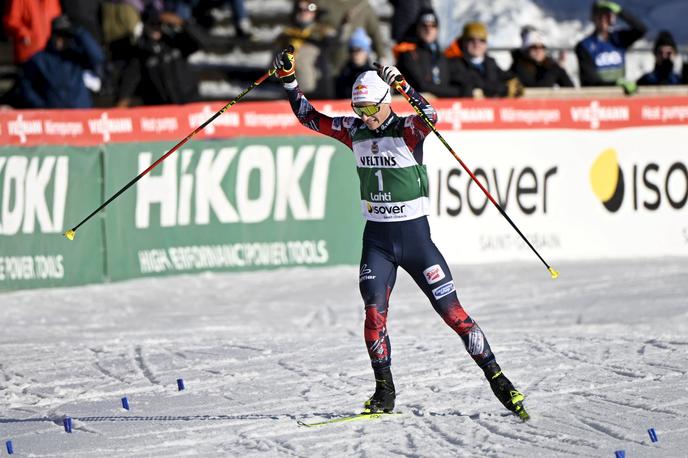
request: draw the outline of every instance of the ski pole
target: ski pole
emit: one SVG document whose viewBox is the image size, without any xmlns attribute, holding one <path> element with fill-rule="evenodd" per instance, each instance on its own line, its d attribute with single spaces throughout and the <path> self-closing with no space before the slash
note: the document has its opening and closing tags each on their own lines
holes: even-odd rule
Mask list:
<svg viewBox="0 0 688 458">
<path fill-rule="evenodd" d="M 217 112 L 194 130 L 167 152 L 159 158 L 146 169 L 134 178 L 74 227 L 64 233 L 64 236 L 70 240 L 74 240 L 76 230 L 96 214 L 103 209 L 114 200 L 157 166 L 169 156 L 175 152 L 189 140 L 246 95 L 246 94 L 259 85 L 265 80 L 276 72 L 276 68 L 271 68 L 231 101 L 224 106 Z"/>
<path fill-rule="evenodd" d="M 490 193 L 477 178 L 443 137 L 428 117 L 401 87 L 401 82 L 404 77 L 398 76 L 394 85 L 395 90 L 403 96 L 421 118 L 436 135 L 442 143 L 460 164 L 465 171 L 469 174 L 471 178 L 480 188 L 483 192 L 515 230 L 542 262 L 546 267 L 550 274 L 552 279 L 558 278 L 559 273 L 548 264 L 525 236 L 511 219 L 503 208 L 493 197 Z"/>
</svg>

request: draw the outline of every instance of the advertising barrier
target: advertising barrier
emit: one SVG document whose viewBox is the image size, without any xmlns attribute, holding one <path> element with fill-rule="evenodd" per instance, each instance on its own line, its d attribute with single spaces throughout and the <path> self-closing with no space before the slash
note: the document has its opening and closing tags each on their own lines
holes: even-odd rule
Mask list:
<svg viewBox="0 0 688 458">
<path fill-rule="evenodd" d="M 353 156 L 344 145 L 324 137 L 261 138 L 194 142 L 169 158 L 137 183 L 136 187 L 108 208 L 106 222 L 106 243 L 108 274 L 115 280 L 145 275 L 214 270 L 239 270 L 304 265 L 355 264 L 360 253 L 361 223 Z M 155 160 L 165 145 L 159 143 L 110 145 L 105 156 L 105 186 L 107 195 L 111 195 Z"/>
<path fill-rule="evenodd" d="M 672 256 L 688 256 L 688 126 L 657 128 L 632 128 L 600 133 L 570 130 L 490 132 L 488 140 L 482 132 L 450 133 L 446 137 L 451 144 L 461 145 L 459 154 L 540 253 L 552 264 L 559 260 Z M 431 223 L 433 238 L 451 263 L 472 263 L 517 260 L 537 260 L 527 246 L 438 140 L 433 138 L 425 146 L 425 161 L 428 166 L 432 207 Z"/>
<path fill-rule="evenodd" d="M 507 99 L 468 100 L 464 99 L 439 99 L 431 101 L 439 116 L 437 128 L 442 131 L 522 129 L 571 129 L 596 131 L 633 127 L 684 125 L 688 122 L 688 97 L 656 98 L 637 98 L 618 99 L 529 100 Z M 224 102 L 166 107 L 147 107 L 131 109 L 89 110 L 22 110 L 0 111 L 0 137 L 3 145 L 28 146 L 51 144 L 64 144 L 86 146 L 115 143 L 155 141 L 179 141 L 210 117 L 223 106 Z M 319 135 L 299 125 L 287 101 L 270 102 L 242 102 L 234 106 L 197 135 L 194 139 L 221 139 L 239 137 L 276 137 L 300 135 L 313 136 Z M 348 101 L 323 101 L 313 103 L 322 112 L 335 116 L 354 116 Z M 403 100 L 396 97 L 392 104 L 394 111 L 401 115 L 412 115 L 414 110 Z"/>
<path fill-rule="evenodd" d="M 89 231 L 85 231 L 78 244 L 68 244 L 62 235 L 66 224 L 96 207 L 102 200 L 102 177 L 101 157 L 97 148 L 78 148 L 54 146 L 29 148 L 0 148 L 0 290 L 53 286 L 65 286 L 102 281 L 104 265 L 103 217 L 95 218 Z"/>
<path fill-rule="evenodd" d="M 72 243 L 61 235 L 218 109 L 210 104 L 104 110 L 0 111 L 0 244 L 0 290 L 69 285 L 174 273 L 258 269 L 305 265 L 358 264 L 362 224 L 354 158 L 346 146 L 299 126 L 286 102 L 240 103 L 226 113 L 81 228 Z M 688 97 L 646 98 L 591 100 L 433 100 L 438 111 L 440 131 L 538 250 L 553 266 L 560 260 L 688 255 Z M 424 146 L 432 206 L 431 223 L 433 238 L 451 264 L 537 259 L 444 147 L 432 134 Z M 319 109 L 331 115 L 353 115 L 347 102 L 315 102 Z M 395 112 L 408 116 L 412 110 L 404 101 L 394 101 Z"/>
</svg>

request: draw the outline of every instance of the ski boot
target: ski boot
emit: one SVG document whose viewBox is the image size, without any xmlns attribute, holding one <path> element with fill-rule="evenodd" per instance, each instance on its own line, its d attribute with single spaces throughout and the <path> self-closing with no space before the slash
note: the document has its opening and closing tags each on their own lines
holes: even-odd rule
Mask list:
<svg viewBox="0 0 688 458">
<path fill-rule="evenodd" d="M 374 369 L 376 382 L 376 388 L 372 397 L 364 403 L 364 413 L 390 413 L 393 411 L 395 403 L 395 388 L 393 382 L 391 370 L 389 367 L 378 369 Z"/>
<path fill-rule="evenodd" d="M 529 415 L 522 404 L 525 396 L 516 389 L 506 376 L 502 373 L 501 369 L 497 363 L 493 361 L 484 368 L 485 375 L 489 382 L 493 392 L 500 402 L 509 410 L 516 414 L 521 420 L 526 421 L 530 419 Z"/>
</svg>

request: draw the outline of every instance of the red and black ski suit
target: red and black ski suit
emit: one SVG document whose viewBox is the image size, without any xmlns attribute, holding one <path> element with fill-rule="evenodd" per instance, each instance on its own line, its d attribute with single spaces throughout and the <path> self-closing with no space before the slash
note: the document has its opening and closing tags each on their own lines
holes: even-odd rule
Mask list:
<svg viewBox="0 0 688 458">
<path fill-rule="evenodd" d="M 467 351 L 482 369 L 495 358 L 482 331 L 475 321 L 469 316 L 459 302 L 450 270 L 442 255 L 431 239 L 427 216 L 414 219 L 394 222 L 367 221 L 363 236 L 363 243 L 359 279 L 360 291 L 365 307 L 365 340 L 373 368 L 377 370 L 389 366 L 391 362 L 391 348 L 386 326 L 389 299 L 396 280 L 396 273 L 399 266 L 408 272 L 430 301 L 435 310 L 461 338 Z M 300 123 L 312 130 L 336 139 L 352 148 L 352 135 L 357 129 L 368 129 L 361 119 L 354 117 L 330 117 L 317 111 L 297 87 L 286 89 L 291 106 Z M 381 133 L 387 129 L 399 129 L 406 144 L 413 153 L 418 164 L 422 164 L 422 145 L 430 130 L 420 116 L 399 117 L 394 113 L 377 129 Z M 407 92 L 433 122 L 437 119 L 436 113 L 430 104 L 418 93 L 409 87 Z"/>
</svg>

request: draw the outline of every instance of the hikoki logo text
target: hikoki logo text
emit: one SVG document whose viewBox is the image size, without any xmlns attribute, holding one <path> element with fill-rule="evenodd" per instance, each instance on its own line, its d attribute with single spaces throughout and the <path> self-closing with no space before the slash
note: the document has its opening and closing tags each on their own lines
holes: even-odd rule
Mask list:
<svg viewBox="0 0 688 458">
<path fill-rule="evenodd" d="M 49 155 L 32 157 L 16 155 L 12 156 L 0 156 L 0 235 L 31 234 L 37 232 L 46 234 L 62 232 L 69 179 L 69 158 L 65 156 L 53 156 Z"/>
<path fill-rule="evenodd" d="M 240 150 L 235 147 L 228 147 L 217 150 L 210 148 L 197 152 L 191 149 L 185 149 L 178 155 L 172 155 L 152 174 L 147 175 L 138 182 L 136 193 L 135 227 L 139 229 L 193 225 L 206 225 L 214 221 L 221 223 L 259 223 L 267 220 L 284 221 L 289 217 L 295 220 L 324 220 L 328 185 L 330 161 L 336 149 L 332 146 L 303 145 L 296 150 L 290 146 L 278 146 L 275 151 L 265 145 L 250 145 Z M 138 170 L 144 170 L 155 160 L 151 152 L 143 152 L 138 155 Z"/>
<path fill-rule="evenodd" d="M 596 197 L 609 212 L 615 213 L 623 207 L 628 208 L 635 212 L 642 211 L 656 211 L 661 208 L 683 209 L 688 201 L 688 169 L 686 161 L 649 161 L 630 163 L 620 161 L 616 149 L 608 148 L 599 154 L 590 168 L 590 182 L 593 193 Z"/>
</svg>

